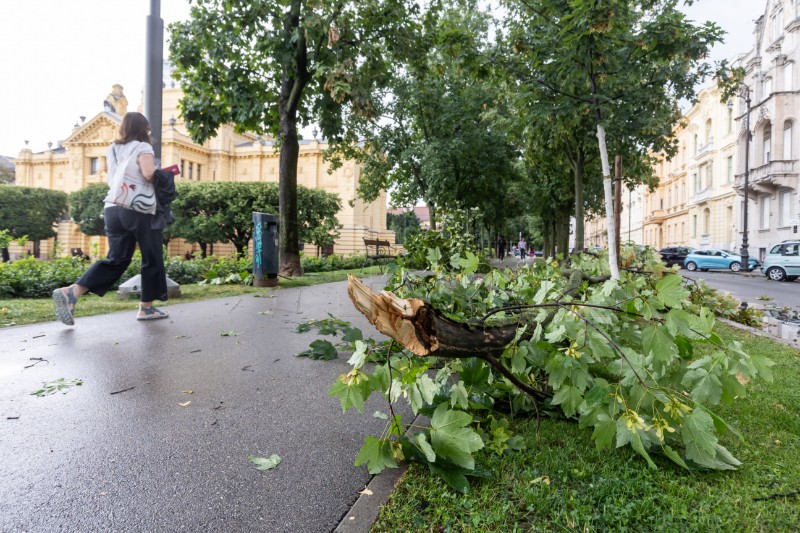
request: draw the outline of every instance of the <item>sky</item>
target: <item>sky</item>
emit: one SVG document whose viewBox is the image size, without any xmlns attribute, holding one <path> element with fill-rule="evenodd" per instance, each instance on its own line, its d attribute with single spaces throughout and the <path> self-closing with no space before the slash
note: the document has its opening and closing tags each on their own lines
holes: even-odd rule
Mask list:
<svg viewBox="0 0 800 533">
<path fill-rule="evenodd" d="M 69 135 L 81 115 L 90 118 L 103 111 L 103 102 L 115 83 L 122 85 L 132 111 L 141 104 L 145 75 L 145 54 L 146 18 L 150 11 L 151 0 L 0 0 L 0 20 L 4 21 L 0 35 L 0 124 L 0 155 L 15 158 L 28 140 L 28 147 L 35 152 L 46 151 L 48 141 L 54 146 Z M 714 21 L 726 31 L 725 43 L 715 46 L 711 53 L 711 60 L 729 59 L 752 48 L 754 22 L 764 11 L 767 0 L 697 0 L 694 5 L 684 8 L 690 18 L 699 22 Z M 161 0 L 161 17 L 166 28 L 169 23 L 187 19 L 189 12 L 189 0 Z"/>
</svg>

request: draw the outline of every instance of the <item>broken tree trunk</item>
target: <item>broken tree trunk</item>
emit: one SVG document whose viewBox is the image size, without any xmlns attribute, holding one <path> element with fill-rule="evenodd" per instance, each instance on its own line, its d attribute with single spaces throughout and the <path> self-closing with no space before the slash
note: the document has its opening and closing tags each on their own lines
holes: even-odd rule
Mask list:
<svg viewBox="0 0 800 533">
<path fill-rule="evenodd" d="M 424 301 L 416 298 L 403 299 L 386 290 L 376 294 L 355 276 L 349 275 L 348 280 L 348 294 L 355 306 L 378 330 L 403 346 L 415 355 L 454 358 L 476 357 L 487 362 L 516 386 L 539 402 L 552 396 L 547 391 L 537 390 L 519 380 L 513 373 L 499 361 L 506 346 L 514 340 L 518 327 L 517 323 L 503 326 L 490 326 L 474 325 L 456 321 L 444 316 Z"/>
</svg>

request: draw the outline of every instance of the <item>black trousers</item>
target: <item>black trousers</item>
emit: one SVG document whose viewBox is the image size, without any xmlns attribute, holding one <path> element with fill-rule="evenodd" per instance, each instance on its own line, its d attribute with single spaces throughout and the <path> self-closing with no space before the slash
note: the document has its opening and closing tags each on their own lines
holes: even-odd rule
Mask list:
<svg viewBox="0 0 800 533">
<path fill-rule="evenodd" d="M 163 237 L 161 229 L 151 229 L 154 215 L 144 214 L 123 208 L 114 206 L 104 208 L 105 229 L 109 245 L 109 252 L 106 259 L 95 262 L 76 283 L 86 287 L 92 293 L 102 296 L 116 283 L 130 265 L 137 242 L 142 256 L 141 269 L 141 301 L 146 302 L 157 300 L 165 301 L 168 297 L 162 250 Z"/>
</svg>

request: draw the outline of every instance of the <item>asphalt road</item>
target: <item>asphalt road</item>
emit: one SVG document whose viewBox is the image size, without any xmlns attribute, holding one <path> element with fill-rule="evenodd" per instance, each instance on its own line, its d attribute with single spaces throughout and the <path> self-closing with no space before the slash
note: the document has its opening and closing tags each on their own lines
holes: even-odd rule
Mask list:
<svg viewBox="0 0 800 533">
<path fill-rule="evenodd" d="M 0 531 L 38 533 L 67 532 L 326 532 L 335 529 L 371 478 L 365 467 L 352 466 L 366 435 L 381 433 L 386 422 L 371 416 L 377 410 L 386 411 L 384 401 L 373 397 L 363 413 L 342 413 L 338 399 L 326 394 L 338 375 L 351 369 L 346 360 L 318 361 L 294 357 L 318 336 L 314 332 L 295 334 L 296 323 L 333 314 L 350 321 L 370 336 L 379 336 L 347 299 L 344 283 L 266 292 L 264 297 L 243 296 L 197 303 L 168 305 L 170 319 L 137 323 L 134 302 L 130 312 L 77 319 L 74 328 L 55 322 L 0 329 Z M 30 394 L 43 384 L 60 378 L 84 380 L 65 394 L 37 397 Z M 275 470 L 258 471 L 247 456 L 268 457 L 276 453 L 283 460 Z M 381 289 L 384 283 L 373 278 L 373 289 Z"/>
<path fill-rule="evenodd" d="M 690 272 L 684 269 L 680 272 L 686 279 L 703 279 L 712 287 L 716 289 L 729 292 L 738 299 L 752 304 L 763 305 L 775 305 L 781 307 L 800 307 L 800 279 L 793 282 L 777 282 L 768 280 L 759 270 L 747 273 L 736 273 L 725 271 Z"/>
</svg>

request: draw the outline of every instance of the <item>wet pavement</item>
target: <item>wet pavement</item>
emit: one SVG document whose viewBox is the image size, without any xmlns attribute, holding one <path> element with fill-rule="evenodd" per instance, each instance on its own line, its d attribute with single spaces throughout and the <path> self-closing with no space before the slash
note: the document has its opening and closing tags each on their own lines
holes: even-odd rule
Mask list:
<svg viewBox="0 0 800 533">
<path fill-rule="evenodd" d="M 330 362 L 294 357 L 318 337 L 315 332 L 294 333 L 297 323 L 333 314 L 361 328 L 367 336 L 380 336 L 350 304 L 344 282 L 297 289 L 265 290 L 262 298 L 249 295 L 183 304 L 178 299 L 165 306 L 172 313 L 169 319 L 137 323 L 133 301 L 129 312 L 76 319 L 74 328 L 55 322 L 1 329 L 0 337 L 0 532 L 159 532 L 163 531 L 244 532 L 322 532 L 334 530 L 372 478 L 365 468 L 352 465 L 366 435 L 382 432 L 385 422 L 370 415 L 386 406 L 378 397 L 369 401 L 364 414 L 341 411 L 339 400 L 326 394 L 338 375 L 350 369 L 345 356 Z M 38 397 L 30 393 L 59 378 L 84 380 L 64 393 Z M 266 457 L 277 454 L 283 460 L 275 470 L 258 471 L 247 456 Z M 383 289 L 383 278 L 367 280 L 375 291 Z"/>
</svg>

